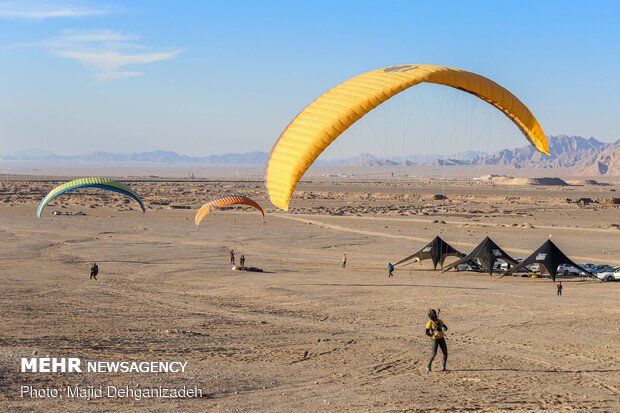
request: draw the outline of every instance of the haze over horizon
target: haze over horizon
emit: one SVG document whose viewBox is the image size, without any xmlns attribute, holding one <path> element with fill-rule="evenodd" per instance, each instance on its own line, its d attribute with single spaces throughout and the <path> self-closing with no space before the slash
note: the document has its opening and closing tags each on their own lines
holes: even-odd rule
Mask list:
<svg viewBox="0 0 620 413">
<path fill-rule="evenodd" d="M 287 4 L 243 2 L 134 2 L 122 6 L 112 1 L 0 1 L 1 75 L 5 80 L 0 86 L 0 155 L 38 148 L 61 154 L 77 154 L 97 151 L 126 153 L 165 150 L 196 156 L 269 150 L 281 132 L 300 110 L 331 87 L 362 72 L 399 63 L 427 63 L 447 65 L 477 72 L 503 85 L 530 107 L 548 135 L 579 135 L 609 142 L 620 139 L 620 127 L 615 121 L 615 111 L 620 103 L 620 81 L 608 67 L 616 67 L 620 57 L 619 3 L 598 1 L 596 7 L 578 2 L 533 2 L 523 5 L 447 2 L 438 7 L 427 3 L 393 2 L 389 9 L 379 3 L 339 2 L 306 2 Z M 518 129 L 496 109 L 466 93 L 439 86 L 419 85 L 387 102 L 354 125 L 323 154 L 324 159 L 342 158 L 364 152 L 386 157 L 399 153 L 450 154 L 469 150 L 491 152 L 499 149 L 519 147 L 526 143 Z"/>
</svg>

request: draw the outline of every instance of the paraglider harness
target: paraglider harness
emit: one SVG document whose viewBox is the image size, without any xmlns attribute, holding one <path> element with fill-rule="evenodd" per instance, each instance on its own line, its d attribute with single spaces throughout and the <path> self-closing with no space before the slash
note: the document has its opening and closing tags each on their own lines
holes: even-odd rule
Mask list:
<svg viewBox="0 0 620 413">
<path fill-rule="evenodd" d="M 428 310 L 428 317 L 432 322 L 430 328 L 426 329 L 426 335 L 433 339 L 437 339 L 437 333 L 442 332 L 447 330 L 447 328 L 439 318 L 439 314 L 441 310 L 436 311 L 433 309 Z M 439 337 L 442 338 L 444 337 Z"/>
</svg>

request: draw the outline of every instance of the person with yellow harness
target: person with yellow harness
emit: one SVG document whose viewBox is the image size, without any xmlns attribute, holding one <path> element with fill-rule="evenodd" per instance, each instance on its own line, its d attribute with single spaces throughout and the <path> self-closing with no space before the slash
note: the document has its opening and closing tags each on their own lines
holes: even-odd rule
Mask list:
<svg viewBox="0 0 620 413">
<path fill-rule="evenodd" d="M 426 368 L 427 372 L 432 372 L 432 363 L 437 353 L 438 346 L 440 347 L 443 354 L 442 367 L 442 371 L 446 371 L 447 367 L 447 362 L 448 352 L 444 333 L 448 328 L 442 320 L 438 318 L 438 314 L 434 309 L 430 309 L 428 313 L 429 320 L 426 324 L 426 335 L 432 339 L 432 352 Z"/>
</svg>

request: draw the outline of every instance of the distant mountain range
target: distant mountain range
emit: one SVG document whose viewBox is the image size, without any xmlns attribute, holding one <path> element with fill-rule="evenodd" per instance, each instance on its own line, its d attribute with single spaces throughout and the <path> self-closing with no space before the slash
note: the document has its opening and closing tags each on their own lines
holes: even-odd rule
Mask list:
<svg viewBox="0 0 620 413">
<path fill-rule="evenodd" d="M 512 149 L 506 149 L 490 154 L 472 151 L 446 156 L 433 154 L 429 155 L 410 155 L 398 157 L 380 157 L 366 153 L 346 158 L 334 160 L 318 160 L 316 166 L 378 166 L 423 165 L 455 166 L 462 165 L 497 165 L 512 166 L 516 168 L 570 168 L 575 175 L 594 176 L 600 175 L 620 176 L 620 140 L 610 143 L 605 143 L 593 138 L 585 138 L 578 136 L 559 135 L 548 137 L 551 156 L 546 156 L 539 153 L 530 145 Z M 89 154 L 66 156 L 39 149 L 34 149 L 9 155 L 0 156 L 0 160 L 11 161 L 60 162 L 95 163 L 148 163 L 177 165 L 182 164 L 213 166 L 265 166 L 269 155 L 267 152 L 231 153 L 201 157 L 183 155 L 170 151 L 157 151 L 126 154 L 102 152 L 94 152 Z"/>
<path fill-rule="evenodd" d="M 502 150 L 492 154 L 483 155 L 460 164 L 481 165 L 509 165 L 519 168 L 571 168 L 575 174 L 587 176 L 606 175 L 620 176 L 620 140 L 606 144 L 593 138 L 585 138 L 578 136 L 559 135 L 548 137 L 551 156 L 547 156 L 538 152 L 530 145 L 519 148 Z"/>
<path fill-rule="evenodd" d="M 323 166 L 387 166 L 410 165 L 416 165 L 435 164 L 439 161 L 448 160 L 446 159 L 462 161 L 466 163 L 485 155 L 483 152 L 473 151 L 468 151 L 447 156 L 445 155 L 431 154 L 427 155 L 413 154 L 402 156 L 378 157 L 374 155 L 366 153 L 362 153 L 351 157 L 333 160 L 318 160 L 317 164 Z"/>
<path fill-rule="evenodd" d="M 88 154 L 78 155 L 58 155 L 51 152 L 38 149 L 32 149 L 13 154 L 0 156 L 0 160 L 11 161 L 63 162 L 96 163 L 129 163 L 185 164 L 231 165 L 238 166 L 258 166 L 266 164 L 268 153 L 264 152 L 235 153 L 231 153 L 220 155 L 212 155 L 204 157 L 198 157 L 183 155 L 170 151 L 157 151 L 133 153 L 129 154 L 102 152 L 93 152 Z"/>
</svg>

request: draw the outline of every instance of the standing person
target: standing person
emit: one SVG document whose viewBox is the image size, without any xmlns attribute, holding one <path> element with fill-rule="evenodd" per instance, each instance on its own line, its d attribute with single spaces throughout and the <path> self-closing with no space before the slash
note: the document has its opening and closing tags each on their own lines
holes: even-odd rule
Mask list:
<svg viewBox="0 0 620 413">
<path fill-rule="evenodd" d="M 436 355 L 438 346 L 440 347 L 443 354 L 442 367 L 442 371 L 446 371 L 447 365 L 448 352 L 444 333 L 448 328 L 442 320 L 438 318 L 438 314 L 434 309 L 430 309 L 428 313 L 429 320 L 426 324 L 426 335 L 432 338 L 432 352 L 426 368 L 427 372 L 432 372 L 432 363 Z"/>
<path fill-rule="evenodd" d="M 230 264 L 235 265 L 235 253 L 234 249 L 231 249 L 229 255 L 230 253 Z"/>
<path fill-rule="evenodd" d="M 393 277 L 394 266 L 390 261 L 387 266 L 388 272 L 388 277 Z"/>
<path fill-rule="evenodd" d="M 240 266 L 243 267 L 245 266 L 245 256 L 242 254 L 240 258 Z"/>
<path fill-rule="evenodd" d="M 556 286 L 557 288 L 557 294 L 558 296 L 562 296 L 562 293 L 563 287 L 561 282 L 558 282 Z"/>
<path fill-rule="evenodd" d="M 342 267 L 340 268 L 346 268 L 347 259 L 347 255 L 345 253 L 342 258 Z"/>
<path fill-rule="evenodd" d="M 90 275 L 90 279 L 94 279 L 97 280 L 98 271 L 98 266 L 95 261 L 91 264 Z"/>
</svg>

